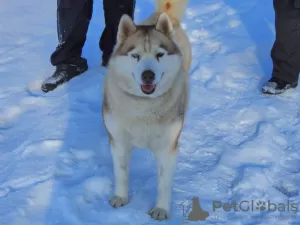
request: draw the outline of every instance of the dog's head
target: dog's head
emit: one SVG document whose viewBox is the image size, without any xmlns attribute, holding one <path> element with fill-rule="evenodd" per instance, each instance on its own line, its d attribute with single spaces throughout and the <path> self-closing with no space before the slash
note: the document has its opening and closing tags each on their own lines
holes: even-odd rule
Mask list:
<svg viewBox="0 0 300 225">
<path fill-rule="evenodd" d="M 114 76 L 116 76 L 116 82 L 122 90 L 133 95 L 154 98 L 161 95 L 169 90 L 177 76 L 182 65 L 182 56 L 179 48 L 176 44 L 173 37 L 173 28 L 172 21 L 166 13 L 161 13 L 155 25 L 151 26 L 147 26 L 135 25 L 131 18 L 127 15 L 123 15 L 119 24 L 117 39 L 117 43 L 110 61 L 109 66 L 114 72 Z"/>
</svg>

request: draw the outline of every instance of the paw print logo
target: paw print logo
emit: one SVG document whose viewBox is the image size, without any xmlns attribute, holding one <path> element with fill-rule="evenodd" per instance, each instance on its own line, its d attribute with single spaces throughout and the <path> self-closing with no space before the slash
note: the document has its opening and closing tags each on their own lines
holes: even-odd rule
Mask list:
<svg viewBox="0 0 300 225">
<path fill-rule="evenodd" d="M 259 201 L 255 204 L 257 205 L 256 208 L 257 210 L 264 211 L 266 208 L 265 204 L 266 206 L 265 202 Z"/>
</svg>

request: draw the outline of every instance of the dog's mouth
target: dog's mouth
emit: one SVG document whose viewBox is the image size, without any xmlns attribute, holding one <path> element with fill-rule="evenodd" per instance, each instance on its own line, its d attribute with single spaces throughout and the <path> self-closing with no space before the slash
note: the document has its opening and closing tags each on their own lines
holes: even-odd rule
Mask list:
<svg viewBox="0 0 300 225">
<path fill-rule="evenodd" d="M 153 93 L 154 93 L 155 89 L 156 89 L 156 85 L 152 84 L 142 84 L 141 87 L 142 92 L 145 94 L 149 95 Z"/>
</svg>

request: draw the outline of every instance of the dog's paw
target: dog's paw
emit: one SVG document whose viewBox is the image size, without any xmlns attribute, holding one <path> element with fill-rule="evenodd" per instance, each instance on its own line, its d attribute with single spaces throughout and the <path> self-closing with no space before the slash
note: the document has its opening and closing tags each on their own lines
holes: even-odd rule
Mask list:
<svg viewBox="0 0 300 225">
<path fill-rule="evenodd" d="M 113 196 L 109 201 L 110 205 L 115 208 L 118 208 L 123 206 L 127 204 L 128 204 L 128 200 L 127 198 L 123 198 L 118 196 Z"/>
<path fill-rule="evenodd" d="M 167 220 L 169 216 L 167 210 L 160 208 L 156 207 L 152 209 L 147 213 L 151 216 L 152 219 L 161 221 L 163 220 Z"/>
</svg>

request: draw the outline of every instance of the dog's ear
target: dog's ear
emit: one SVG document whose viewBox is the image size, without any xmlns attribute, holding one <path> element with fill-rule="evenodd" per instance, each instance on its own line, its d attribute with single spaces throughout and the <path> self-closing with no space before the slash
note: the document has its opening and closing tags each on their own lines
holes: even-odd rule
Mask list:
<svg viewBox="0 0 300 225">
<path fill-rule="evenodd" d="M 119 42 L 124 40 L 133 34 L 136 30 L 136 26 L 131 18 L 131 17 L 126 14 L 125 14 L 121 17 L 118 28 L 117 41 Z"/>
<path fill-rule="evenodd" d="M 161 32 L 168 35 L 169 34 L 173 31 L 173 25 L 171 20 L 167 13 L 164 12 L 160 14 L 156 23 L 155 28 Z"/>
</svg>

